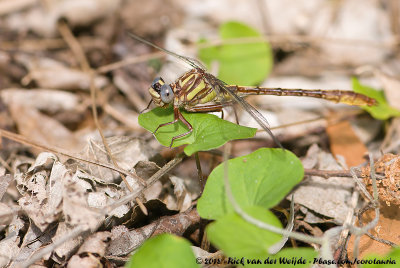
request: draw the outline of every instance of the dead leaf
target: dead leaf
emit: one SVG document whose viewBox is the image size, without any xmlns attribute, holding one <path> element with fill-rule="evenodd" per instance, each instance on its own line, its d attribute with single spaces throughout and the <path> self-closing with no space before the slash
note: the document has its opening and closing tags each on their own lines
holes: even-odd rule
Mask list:
<svg viewBox="0 0 400 268">
<path fill-rule="evenodd" d="M 83 142 L 76 138 L 74 134 L 58 121 L 48 116 L 41 113 L 32 107 L 14 104 L 10 106 L 11 115 L 18 127 L 20 134 L 35 142 L 60 148 L 67 148 L 71 152 L 76 152 L 81 150 Z M 31 149 L 36 152 L 40 152 L 35 149 Z"/>
<path fill-rule="evenodd" d="M 330 145 L 332 153 L 336 156 L 339 155 L 343 156 L 346 162 L 347 166 L 351 167 L 360 165 L 361 163 L 365 162 L 364 156 L 368 151 L 366 147 L 360 140 L 354 132 L 351 125 L 350 125 L 349 121 L 345 120 L 337 123 L 329 124 L 326 130 L 330 140 Z"/>
<path fill-rule="evenodd" d="M 111 236 L 111 232 L 97 232 L 88 237 L 79 249 L 77 253 L 70 259 L 68 263 L 67 268 L 71 267 L 82 267 L 84 268 L 99 267 L 101 264 L 100 258 L 105 255 L 105 251 Z"/>
<path fill-rule="evenodd" d="M 396 78 L 378 70 L 377 70 L 373 73 L 377 76 L 381 82 L 383 86 L 383 91 L 384 89 L 386 99 L 390 105 L 391 106 L 399 110 L 400 110 L 400 80 Z"/>
<path fill-rule="evenodd" d="M 200 218 L 195 209 L 189 211 L 183 212 L 176 215 L 163 217 L 160 219 L 146 226 L 130 231 L 124 226 L 118 226 L 113 228 L 111 232 L 112 235 L 110 244 L 107 250 L 107 255 L 119 256 L 123 256 L 128 254 L 140 246 L 144 241 L 153 236 L 166 232 L 178 235 L 182 235 L 187 228 L 192 225 L 199 222 Z"/>
<path fill-rule="evenodd" d="M 56 261 L 59 262 L 64 261 L 70 257 L 78 248 L 82 243 L 86 237 L 84 236 L 78 236 L 71 239 L 70 239 L 65 242 L 55 249 L 54 254 L 52 258 Z M 56 241 L 68 235 L 68 234 L 75 228 L 65 222 L 60 222 L 57 229 L 55 236 L 53 237 L 53 241 Z"/>
<path fill-rule="evenodd" d="M 140 160 L 147 160 L 155 156 L 156 152 L 149 146 L 139 139 L 125 136 L 113 136 L 105 139 L 110 149 L 112 156 L 120 168 L 127 170 L 131 170 Z M 105 163 L 109 163 L 112 164 L 102 142 L 98 140 L 89 143 L 84 150 L 84 154 L 89 158 Z M 106 183 L 113 183 L 115 179 L 120 178 L 118 173 L 96 166 L 88 165 L 84 165 L 85 168 L 89 170 L 92 175 L 99 178 Z"/>
<path fill-rule="evenodd" d="M 310 213 L 313 211 L 321 215 L 332 218 L 338 223 L 343 223 L 350 208 L 349 202 L 354 184 L 352 178 L 341 178 L 331 177 L 328 180 L 317 176 L 313 176 L 302 181 L 294 191 L 294 202 L 299 204 L 308 208 Z M 305 168 L 314 168 L 324 170 L 342 170 L 341 166 L 336 161 L 331 154 L 325 152 L 319 149 L 317 145 L 313 145 L 308 152 L 303 163 Z M 310 158 L 313 160 L 308 160 Z"/>
<path fill-rule="evenodd" d="M 52 90 L 42 89 L 30 89 L 30 90 L 15 88 L 11 88 L 9 89 L 4 89 L 0 91 L 0 95 L 4 102 L 10 106 L 14 104 L 27 106 L 35 108 L 39 110 L 54 114 L 58 112 L 67 111 L 72 111 L 76 109 L 79 103 L 79 99 L 76 94 L 73 94 L 69 92 Z"/>
<path fill-rule="evenodd" d="M 10 183 L 13 179 L 10 174 L 6 174 L 8 175 L 0 175 L 0 200 L 1 200 L 3 196 L 6 192 Z"/>
</svg>

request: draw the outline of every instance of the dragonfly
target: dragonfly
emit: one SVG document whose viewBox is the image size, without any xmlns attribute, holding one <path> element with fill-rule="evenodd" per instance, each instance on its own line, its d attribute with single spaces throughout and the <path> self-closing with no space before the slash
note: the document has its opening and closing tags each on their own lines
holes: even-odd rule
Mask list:
<svg viewBox="0 0 400 268">
<path fill-rule="evenodd" d="M 171 139 L 170 148 L 175 140 L 187 136 L 193 132 L 193 126 L 185 119 L 180 110 L 182 108 L 189 112 L 223 112 L 223 108 L 231 105 L 236 102 L 267 132 L 278 146 L 283 149 L 283 147 L 279 141 L 271 131 L 267 120 L 260 112 L 243 98 L 250 95 L 302 96 L 307 97 L 319 98 L 338 103 L 359 106 L 372 106 L 376 104 L 376 100 L 362 94 L 344 90 L 299 89 L 271 88 L 252 86 L 229 85 L 206 71 L 206 69 L 200 62 L 195 59 L 183 56 L 163 48 L 132 33 L 128 33 L 131 37 L 139 41 L 176 58 L 181 60 L 191 66 L 191 69 L 182 75 L 174 82 L 169 84 L 165 83 L 162 77 L 158 77 L 154 79 L 148 91 L 152 98 L 148 106 L 153 102 L 158 107 L 166 108 L 173 104 L 174 120 L 166 123 L 160 124 L 153 133 L 154 134 L 161 128 L 165 126 L 174 124 L 180 121 L 188 128 L 188 131 L 179 135 L 175 136 Z"/>
</svg>

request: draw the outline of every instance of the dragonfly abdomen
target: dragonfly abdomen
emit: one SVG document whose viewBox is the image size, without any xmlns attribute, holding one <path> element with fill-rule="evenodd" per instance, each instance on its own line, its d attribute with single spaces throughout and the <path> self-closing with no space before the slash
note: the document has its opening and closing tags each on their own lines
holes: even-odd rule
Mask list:
<svg viewBox="0 0 400 268">
<path fill-rule="evenodd" d="M 319 98 L 325 99 L 333 102 L 359 106 L 366 105 L 371 106 L 376 103 L 375 99 L 370 98 L 364 95 L 356 93 L 351 91 L 339 90 L 326 90 L 312 89 L 308 90 L 300 89 L 291 89 L 273 88 L 251 87 L 230 86 L 228 87 L 242 95 L 264 95 L 287 96 L 299 96 Z"/>
</svg>

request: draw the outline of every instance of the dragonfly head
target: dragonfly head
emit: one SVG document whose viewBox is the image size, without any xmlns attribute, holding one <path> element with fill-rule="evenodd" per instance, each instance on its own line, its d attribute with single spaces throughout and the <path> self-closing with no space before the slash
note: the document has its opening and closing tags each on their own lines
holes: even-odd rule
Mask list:
<svg viewBox="0 0 400 268">
<path fill-rule="evenodd" d="M 174 99 L 174 93 L 170 85 L 166 84 L 165 84 L 164 80 L 160 77 L 156 77 L 153 81 L 150 88 L 149 87 L 149 92 L 152 97 L 153 102 L 158 106 L 161 107 L 165 107 L 169 105 Z"/>
</svg>

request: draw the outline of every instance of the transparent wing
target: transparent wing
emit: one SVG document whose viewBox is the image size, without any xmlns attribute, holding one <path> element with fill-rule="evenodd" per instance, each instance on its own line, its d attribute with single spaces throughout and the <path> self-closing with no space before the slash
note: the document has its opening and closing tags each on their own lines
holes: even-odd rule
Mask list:
<svg viewBox="0 0 400 268">
<path fill-rule="evenodd" d="M 283 149 L 283 147 L 279 141 L 274 135 L 270 129 L 269 128 L 269 124 L 266 118 L 255 108 L 242 98 L 235 93 L 235 92 L 228 88 L 224 82 L 218 79 L 212 75 L 206 72 L 205 77 L 212 87 L 216 90 L 220 92 L 222 91 L 226 93 L 233 99 L 243 107 L 256 121 L 271 137 L 277 145 Z"/>
</svg>

